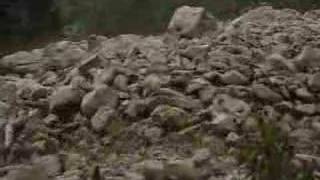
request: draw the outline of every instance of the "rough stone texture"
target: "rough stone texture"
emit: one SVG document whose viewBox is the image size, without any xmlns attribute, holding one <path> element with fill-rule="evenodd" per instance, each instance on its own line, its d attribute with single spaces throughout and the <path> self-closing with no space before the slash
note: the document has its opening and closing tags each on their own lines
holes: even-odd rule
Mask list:
<svg viewBox="0 0 320 180">
<path fill-rule="evenodd" d="M 169 24 L 168 29 L 169 31 L 183 36 L 187 36 L 192 37 L 199 33 L 201 23 L 204 19 L 206 13 L 204 8 L 200 7 L 199 7 L 182 6 L 176 10 Z"/>
<path fill-rule="evenodd" d="M 293 160 L 299 164 L 319 159 L 320 116 L 319 51 L 320 23 L 318 10 L 307 12 L 303 15 L 295 10 L 285 9 L 279 10 L 266 6 L 253 9 L 230 22 L 221 22 L 220 30 L 202 28 L 207 15 L 204 9 L 184 6 L 178 9 L 169 26 L 173 28 L 164 34 L 146 36 L 129 34 L 112 37 L 102 37 L 76 42 L 63 41 L 51 44 L 43 49 L 25 53 L 13 54 L 9 63 L 8 56 L 0 60 L 0 162 L 1 166 L 0 179 L 20 174 L 11 170 L 31 165 L 37 157 L 44 163 L 41 173 L 48 172 L 53 179 L 64 180 L 77 180 L 89 178 L 112 180 L 142 179 L 151 180 L 184 179 L 234 179 L 248 176 L 246 166 L 242 166 L 230 155 L 238 152 L 242 146 L 263 142 L 260 138 L 258 119 L 263 119 L 269 124 L 278 127 L 277 131 L 288 135 L 288 143 L 296 155 Z M 34 53 L 43 51 L 39 62 L 27 64 L 33 57 Z M 319 174 L 319 163 L 311 163 L 313 174 Z M 171 33 L 178 26 L 179 32 Z M 139 169 L 141 161 L 145 168 Z M 56 153 L 62 161 L 58 162 Z M 209 18 L 208 22 L 217 22 Z M 37 70 L 33 69 L 37 63 Z"/>
<path fill-rule="evenodd" d="M 115 109 L 118 104 L 119 98 L 115 91 L 106 85 L 102 85 L 100 86 L 99 86 L 93 91 L 85 95 L 82 101 L 81 106 L 81 111 L 85 116 L 89 117 L 93 116 L 98 109 L 102 106 L 108 106 Z"/>
</svg>

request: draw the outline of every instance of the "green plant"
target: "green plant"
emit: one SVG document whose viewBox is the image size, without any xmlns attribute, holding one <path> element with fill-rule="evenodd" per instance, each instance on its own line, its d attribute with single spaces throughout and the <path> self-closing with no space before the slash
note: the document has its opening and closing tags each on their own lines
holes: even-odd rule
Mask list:
<svg viewBox="0 0 320 180">
<path fill-rule="evenodd" d="M 289 140 L 288 136 L 284 133 L 271 121 L 266 121 L 264 118 L 256 117 L 258 122 L 258 126 L 257 133 L 255 137 L 252 141 L 248 141 L 242 145 L 238 158 L 240 162 L 246 165 L 250 171 L 249 176 L 254 180 L 296 180 L 312 180 L 312 173 L 306 169 L 302 170 L 297 170 L 293 165 L 292 161 L 294 157 L 294 148 L 290 146 Z"/>
</svg>

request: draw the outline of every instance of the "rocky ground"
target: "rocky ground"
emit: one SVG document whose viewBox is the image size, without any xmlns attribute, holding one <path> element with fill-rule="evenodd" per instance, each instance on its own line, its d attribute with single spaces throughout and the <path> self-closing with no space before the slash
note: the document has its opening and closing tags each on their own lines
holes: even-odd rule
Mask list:
<svg viewBox="0 0 320 180">
<path fill-rule="evenodd" d="M 46 180 L 50 179 L 63 180 L 80 180 L 84 179 L 101 180 L 203 180 L 244 179 L 249 169 L 242 165 L 233 154 L 238 151 L 241 144 L 248 141 L 248 134 L 258 131 L 257 115 L 273 124 L 287 134 L 293 150 L 296 166 L 307 163 L 312 163 L 314 177 L 319 176 L 320 164 L 320 140 L 320 10 L 313 10 L 303 14 L 291 9 L 277 10 L 267 6 L 251 10 L 231 22 L 223 23 L 208 15 L 203 8 L 193 8 L 184 6 L 178 9 L 169 24 L 167 33 L 157 36 L 122 35 L 115 37 L 91 36 L 87 39 L 79 42 L 63 41 L 50 44 L 46 47 L 28 52 L 22 51 L 0 58 L 0 180 Z"/>
</svg>

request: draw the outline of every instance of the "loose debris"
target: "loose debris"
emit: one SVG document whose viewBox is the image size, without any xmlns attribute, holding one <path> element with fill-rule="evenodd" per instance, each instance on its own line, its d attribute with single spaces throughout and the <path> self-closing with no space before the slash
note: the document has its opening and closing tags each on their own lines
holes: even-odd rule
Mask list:
<svg viewBox="0 0 320 180">
<path fill-rule="evenodd" d="M 320 60 L 320 20 L 311 16 L 317 12 L 302 13 L 288 9 L 278 10 L 268 6 L 260 7 L 250 11 L 222 27 L 217 19 L 209 16 L 204 8 L 183 6 L 177 10 L 169 24 L 167 34 L 156 36 L 143 36 L 128 34 L 110 38 L 90 35 L 90 39 L 77 42 L 64 41 L 50 44 L 46 47 L 28 52 L 20 52 L 0 58 L 0 177 L 11 180 L 26 179 L 45 180 L 52 178 L 59 180 L 106 179 L 120 180 L 215 179 L 228 179 L 232 177 L 241 177 L 245 174 L 232 155 L 243 139 L 250 140 L 244 135 L 257 130 L 257 121 L 250 115 L 255 114 L 272 120 L 283 130 L 288 133 L 296 152 L 296 160 L 301 163 L 311 163 L 314 167 L 314 175 L 320 174 L 319 151 L 320 112 L 319 107 L 320 74 L 319 70 Z"/>
</svg>

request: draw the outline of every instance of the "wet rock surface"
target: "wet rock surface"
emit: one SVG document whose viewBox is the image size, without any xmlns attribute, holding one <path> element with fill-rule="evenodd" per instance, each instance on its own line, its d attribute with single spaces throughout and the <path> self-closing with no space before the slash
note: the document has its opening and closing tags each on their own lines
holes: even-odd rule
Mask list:
<svg viewBox="0 0 320 180">
<path fill-rule="evenodd" d="M 215 25 L 218 20 L 207 15 L 204 8 L 184 6 L 177 10 L 168 26 L 168 32 L 157 36 L 143 36 L 130 34 L 107 38 L 103 37 L 95 48 L 90 47 L 92 42 L 85 40 L 78 42 L 61 41 L 30 52 L 18 52 L 0 59 L 0 178 L 4 179 L 67 180 L 100 179 L 125 180 L 160 180 L 177 179 L 192 180 L 231 179 L 243 176 L 242 169 L 231 154 L 237 150 L 243 139 L 249 140 L 245 134 L 257 132 L 258 124 L 255 114 L 275 122 L 280 128 L 288 133 L 296 152 L 298 162 L 309 162 L 319 159 L 319 100 L 320 80 L 319 19 L 310 17 L 309 11 L 303 14 L 294 10 L 284 9 L 280 10 L 267 6 L 251 10 L 219 29 Z M 320 167 L 316 162 L 315 175 Z"/>
</svg>

